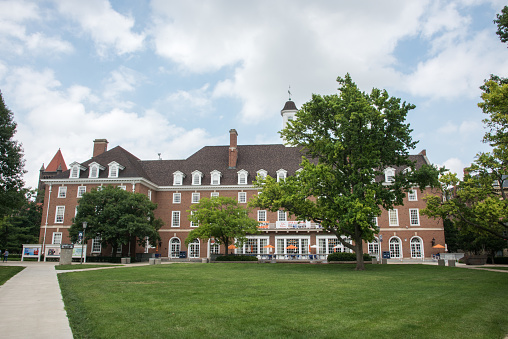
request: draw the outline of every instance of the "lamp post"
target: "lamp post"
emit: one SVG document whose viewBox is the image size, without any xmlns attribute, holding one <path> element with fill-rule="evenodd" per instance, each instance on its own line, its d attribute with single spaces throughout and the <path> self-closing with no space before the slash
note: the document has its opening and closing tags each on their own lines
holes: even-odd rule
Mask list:
<svg viewBox="0 0 508 339">
<path fill-rule="evenodd" d="M 81 258 L 80 262 L 82 265 L 83 261 L 83 253 L 85 238 L 85 233 L 87 226 L 87 222 L 85 222 L 87 221 L 83 222 L 83 230 L 82 245 Z"/>
</svg>

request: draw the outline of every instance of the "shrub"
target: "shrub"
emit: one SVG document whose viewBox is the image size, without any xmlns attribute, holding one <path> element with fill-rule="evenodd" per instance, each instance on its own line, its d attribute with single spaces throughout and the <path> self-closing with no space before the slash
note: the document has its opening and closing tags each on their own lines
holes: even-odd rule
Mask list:
<svg viewBox="0 0 508 339">
<path fill-rule="evenodd" d="M 240 255 L 227 255 L 223 256 L 219 256 L 214 260 L 219 261 L 258 261 L 258 259 L 256 256 Z"/>
<path fill-rule="evenodd" d="M 508 264 L 508 257 L 495 257 L 494 259 L 494 263 L 497 264 Z"/>
<path fill-rule="evenodd" d="M 354 253 L 340 252 L 334 252 L 336 253 L 329 254 L 327 258 L 327 262 L 334 261 L 356 261 L 356 254 Z M 364 252 L 363 257 L 364 261 L 371 261 L 372 257 L 368 254 Z"/>
</svg>

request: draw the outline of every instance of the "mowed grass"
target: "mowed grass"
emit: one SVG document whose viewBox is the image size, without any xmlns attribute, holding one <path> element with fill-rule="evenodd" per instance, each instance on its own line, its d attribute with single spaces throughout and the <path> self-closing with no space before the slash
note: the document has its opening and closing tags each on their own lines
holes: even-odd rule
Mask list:
<svg viewBox="0 0 508 339">
<path fill-rule="evenodd" d="M 221 264 L 173 264 L 58 274 L 67 312 L 75 338 L 503 338 L 508 332 L 508 274 L 504 273 L 424 265 L 368 265 L 366 271 L 354 272 L 354 265 L 244 264 L 225 263 Z"/>
<path fill-rule="evenodd" d="M 68 265 L 56 265 L 55 268 L 57 270 L 79 270 L 97 268 L 111 267 L 120 266 L 124 266 L 122 265 L 100 264 L 83 264 L 85 265 L 77 264 L 72 264 Z"/>
<path fill-rule="evenodd" d="M 12 277 L 24 269 L 24 267 L 14 266 L 0 266 L 0 286 L 2 285 Z"/>
</svg>

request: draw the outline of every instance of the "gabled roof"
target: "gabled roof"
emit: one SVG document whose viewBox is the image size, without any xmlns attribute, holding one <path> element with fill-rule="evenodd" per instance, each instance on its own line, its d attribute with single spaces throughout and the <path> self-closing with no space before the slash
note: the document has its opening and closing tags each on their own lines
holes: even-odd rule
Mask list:
<svg viewBox="0 0 508 339">
<path fill-rule="evenodd" d="M 106 168 L 111 162 L 115 162 L 124 167 L 119 174 L 119 178 L 126 177 L 143 177 L 150 180 L 149 176 L 145 172 L 140 164 L 141 160 L 121 147 L 118 146 L 92 158 L 80 164 L 88 169 L 80 172 L 80 178 L 88 178 L 89 164 L 95 162 Z M 69 178 L 69 172 L 68 170 L 54 177 L 54 179 L 65 178 Z M 99 178 L 107 178 L 109 174 L 107 170 L 104 170 L 99 172 Z"/>
<path fill-rule="evenodd" d="M 64 159 L 60 149 L 59 149 L 51 161 L 45 169 L 46 172 L 56 172 L 60 166 L 62 171 L 67 171 L 67 167 Z"/>
</svg>

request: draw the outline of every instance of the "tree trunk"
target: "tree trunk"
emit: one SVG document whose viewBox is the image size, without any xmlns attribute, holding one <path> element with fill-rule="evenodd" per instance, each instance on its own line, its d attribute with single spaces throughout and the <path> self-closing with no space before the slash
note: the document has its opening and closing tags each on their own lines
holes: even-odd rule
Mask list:
<svg viewBox="0 0 508 339">
<path fill-rule="evenodd" d="M 361 234 L 361 230 L 360 228 L 357 224 L 355 227 L 355 234 L 354 238 L 355 244 L 356 260 L 357 262 L 356 271 L 365 270 L 364 262 L 363 257 L 363 244 Z"/>
</svg>

